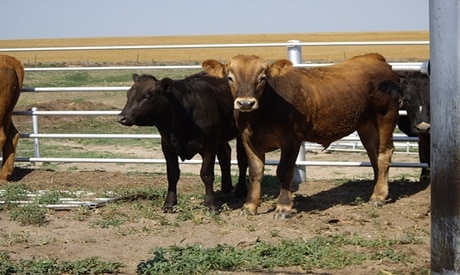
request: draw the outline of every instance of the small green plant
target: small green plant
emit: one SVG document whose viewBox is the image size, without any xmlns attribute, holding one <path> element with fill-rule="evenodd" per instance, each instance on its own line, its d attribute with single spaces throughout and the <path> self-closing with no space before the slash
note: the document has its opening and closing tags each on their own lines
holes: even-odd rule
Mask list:
<svg viewBox="0 0 460 275">
<path fill-rule="evenodd" d="M 54 191 L 48 191 L 42 194 L 38 199 L 38 203 L 43 205 L 52 204 L 56 204 L 60 202 L 61 194 L 61 192 L 57 190 L 52 190 Z"/>
<path fill-rule="evenodd" d="M 19 206 L 15 208 L 10 210 L 9 215 L 10 213 L 10 219 L 18 222 L 22 225 L 36 225 L 40 226 L 45 224 L 47 222 L 46 217 L 47 209 L 39 206 L 37 203 L 29 203 L 31 204 L 26 204 L 22 206 Z"/>
<path fill-rule="evenodd" d="M 12 233 L 6 234 L 1 233 L 0 236 L 0 246 L 6 247 L 13 244 L 23 243 L 27 243 L 28 242 L 30 237 L 30 233 L 28 232 L 20 232 L 16 233 Z"/>
<path fill-rule="evenodd" d="M 22 184 L 12 183 L 10 183 L 4 186 L 4 192 L 0 194 L 0 200 L 6 201 L 4 202 L 8 204 L 17 201 L 25 200 L 27 199 L 27 195 L 30 190 L 26 185 Z"/>
<path fill-rule="evenodd" d="M 97 257 L 92 257 L 80 260 L 74 262 L 70 261 L 45 258 L 35 258 L 28 260 L 13 261 L 8 253 L 0 252 L 0 274 L 49 274 L 53 275 L 64 274 L 103 274 L 116 273 L 120 271 L 120 268 L 124 267 L 123 263 L 115 262 L 109 262 L 103 261 Z"/>
</svg>

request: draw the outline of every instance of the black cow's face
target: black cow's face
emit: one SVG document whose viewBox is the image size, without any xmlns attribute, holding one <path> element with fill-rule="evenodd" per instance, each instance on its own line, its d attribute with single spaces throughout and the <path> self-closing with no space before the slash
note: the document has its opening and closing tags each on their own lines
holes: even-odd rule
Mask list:
<svg viewBox="0 0 460 275">
<path fill-rule="evenodd" d="M 117 121 L 121 124 L 128 126 L 136 125 L 139 126 L 156 126 L 161 119 L 165 117 L 165 113 L 169 105 L 168 101 L 161 91 L 158 91 L 157 87 L 158 80 L 154 77 L 150 75 L 141 75 L 133 74 L 134 85 L 127 91 L 127 101 L 122 111 L 118 117 Z"/>
<path fill-rule="evenodd" d="M 430 106 L 429 77 L 425 75 L 417 73 L 418 74 L 412 74 L 404 78 L 403 79 L 401 85 L 401 91 L 403 98 L 403 108 L 407 110 L 408 117 L 411 124 L 411 131 L 415 134 L 419 134 L 430 133 Z"/>
</svg>

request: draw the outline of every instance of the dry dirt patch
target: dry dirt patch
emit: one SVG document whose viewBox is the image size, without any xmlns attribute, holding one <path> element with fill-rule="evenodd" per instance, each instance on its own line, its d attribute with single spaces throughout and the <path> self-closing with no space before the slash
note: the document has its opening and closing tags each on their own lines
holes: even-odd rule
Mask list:
<svg viewBox="0 0 460 275">
<path fill-rule="evenodd" d="M 47 215 L 48 222 L 43 226 L 22 226 L 10 220 L 6 212 L 0 212 L 2 251 L 10 253 L 14 259 L 29 259 L 33 257 L 45 257 L 75 260 L 96 256 L 108 261 L 116 261 L 126 264 L 125 274 L 134 274 L 137 266 L 140 262 L 151 258 L 151 249 L 158 247 L 199 244 L 209 247 L 221 244 L 243 247 L 250 246 L 261 240 L 273 243 L 282 238 L 301 239 L 307 240 L 315 236 L 328 236 L 334 234 L 357 235 L 370 239 L 400 239 L 415 235 L 420 239 L 419 243 L 398 246 L 398 252 L 413 256 L 411 263 L 371 262 L 363 266 L 348 267 L 343 271 L 334 270 L 324 271 L 333 274 L 376 274 L 380 269 L 406 273 L 414 268 L 429 267 L 429 224 L 430 192 L 426 184 L 413 181 L 392 180 L 389 203 L 380 208 L 375 208 L 360 201 L 368 199 L 373 187 L 371 182 L 366 180 L 342 180 L 346 184 L 340 184 L 337 179 L 327 177 L 329 173 L 325 173 L 323 178 L 309 181 L 299 185 L 295 195 L 295 208 L 297 212 L 290 220 L 274 221 L 272 217 L 273 205 L 271 200 L 264 201 L 258 215 L 247 217 L 240 216 L 239 205 L 234 205 L 220 215 L 223 223 L 205 219 L 201 222 L 185 221 L 177 221 L 177 214 L 163 214 L 160 209 L 161 201 L 151 208 L 156 214 L 164 217 L 165 221 L 161 222 L 157 219 L 141 218 L 127 221 L 120 225 L 104 227 L 94 225 L 102 215 L 121 214 L 136 217 L 136 211 L 133 207 L 133 203 L 113 203 L 97 209 L 90 210 L 87 217 L 82 221 L 78 219 L 79 211 L 50 211 Z M 64 171 L 22 168 L 16 168 L 14 182 L 26 184 L 36 189 L 96 190 L 138 187 L 148 185 L 152 185 L 165 188 L 166 183 L 165 174 L 128 174 L 121 171 Z M 203 187 L 197 175 L 188 175 L 181 178 L 178 191 L 183 194 Z M 26 241 L 17 243 L 7 238 L 15 234 L 26 236 Z M 202 203 L 202 198 L 192 198 L 197 205 Z M 277 191 L 265 189 L 265 193 Z M 140 199 L 136 203 L 146 203 Z"/>
</svg>

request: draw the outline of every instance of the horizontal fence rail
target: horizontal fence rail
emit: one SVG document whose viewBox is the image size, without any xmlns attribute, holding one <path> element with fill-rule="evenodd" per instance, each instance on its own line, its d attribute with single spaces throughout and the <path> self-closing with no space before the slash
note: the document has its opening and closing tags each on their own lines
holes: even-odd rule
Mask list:
<svg viewBox="0 0 460 275">
<path fill-rule="evenodd" d="M 258 43 L 224 44 L 176 45 L 145 45 L 121 46 L 62 47 L 16 48 L 0 49 L 0 52 L 25 52 L 58 51 L 115 50 L 164 49 L 219 48 L 266 47 L 298 47 L 307 46 L 311 47 L 322 46 L 354 46 L 429 45 L 429 41 L 376 41 L 354 42 L 299 42 L 294 40 L 286 43 Z M 21 138 L 35 139 L 34 150 L 39 150 L 38 139 L 79 139 L 83 138 L 96 139 L 106 138 L 113 139 L 157 139 L 162 138 L 157 134 L 82 134 L 78 133 L 68 134 L 43 134 L 38 131 L 38 116 L 117 116 L 121 111 L 42 111 L 35 109 L 28 111 L 15 111 L 13 115 L 32 116 L 34 133 L 21 133 Z M 153 159 L 99 158 L 52 158 L 40 157 L 40 153 L 36 151 L 34 157 L 27 157 L 17 158 L 17 161 L 36 163 L 41 162 L 101 163 L 166 164 L 165 159 Z M 201 65 L 173 65 L 171 66 L 109 66 L 87 67 L 53 67 L 25 68 L 25 72 L 73 71 L 148 70 L 156 70 L 201 69 Z M 111 92 L 116 91 L 125 92 L 131 87 L 119 86 L 117 87 L 24 87 L 23 92 Z M 366 167 L 371 166 L 369 162 L 343 162 L 307 161 L 297 159 L 296 166 L 328 166 L 351 167 Z M 415 71 L 428 72 L 428 62 L 389 62 L 394 71 Z M 327 150 L 340 150 L 339 147 L 351 147 L 355 152 L 357 147 L 363 148 L 357 135 L 353 134 L 332 144 Z M 394 135 L 395 146 L 406 146 L 409 153 L 409 148 L 417 148 L 417 138 Z M 427 167 L 427 163 L 407 163 L 393 162 L 391 167 L 413 167 L 418 168 Z M 294 61 L 296 67 L 310 67 L 327 66 L 334 63 L 302 63 L 297 65 Z M 201 164 L 201 160 L 192 159 L 181 162 L 185 164 Z M 304 148 L 318 148 L 317 144 L 305 142 Z M 278 161 L 267 160 L 266 165 L 278 165 Z M 236 164 L 236 160 L 232 160 L 231 164 Z M 399 113 L 405 116 L 405 111 Z"/>
<path fill-rule="evenodd" d="M 294 42 L 272 43 L 245 43 L 223 44 L 200 44 L 178 45 L 137 45 L 103 46 L 88 46 L 66 47 L 42 47 L 20 48 L 8 48 L 0 49 L 0 52 L 24 52 L 55 51 L 76 51 L 99 50 L 120 50 L 169 49 L 186 49 L 217 48 L 240 48 L 263 47 L 279 47 L 300 46 L 393 46 L 408 45 L 406 46 L 415 45 L 429 45 L 429 41 L 354 41 L 350 42 Z"/>
<path fill-rule="evenodd" d="M 115 66 L 95 67 L 54 67 L 32 68 L 25 68 L 25 72 L 30 71 L 30 72 L 37 71 L 95 71 L 118 70 L 155 70 L 172 69 L 170 70 L 179 69 L 201 69 L 201 65 L 166 65 L 162 66 L 121 66 L 113 67 Z M 423 70 L 426 65 L 427 67 L 427 62 L 389 62 L 389 63 L 395 71 L 419 71 Z M 335 63 L 307 63 L 305 64 L 295 64 L 294 67 L 310 67 L 329 66 Z M 110 87 L 102 87 L 105 88 L 112 88 Z"/>
</svg>

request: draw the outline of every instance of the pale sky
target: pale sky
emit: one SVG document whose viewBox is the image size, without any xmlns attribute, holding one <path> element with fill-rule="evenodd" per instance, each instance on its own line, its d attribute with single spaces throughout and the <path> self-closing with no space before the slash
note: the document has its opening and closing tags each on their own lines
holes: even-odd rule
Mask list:
<svg viewBox="0 0 460 275">
<path fill-rule="evenodd" d="M 93 37 L 138 36 L 233 34 L 344 32 L 377 31 L 428 31 L 429 25 L 428 0 L 72 0 L 2 0 L 0 6 L 1 11 L 0 22 L 0 40 L 9 39 Z"/>
</svg>

